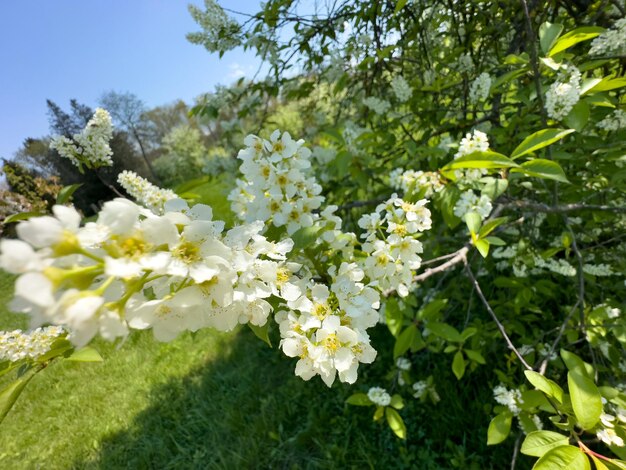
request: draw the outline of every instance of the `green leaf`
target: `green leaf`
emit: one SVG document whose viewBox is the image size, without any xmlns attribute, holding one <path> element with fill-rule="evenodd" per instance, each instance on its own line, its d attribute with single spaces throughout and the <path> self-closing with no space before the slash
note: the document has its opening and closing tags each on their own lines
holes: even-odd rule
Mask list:
<svg viewBox="0 0 626 470">
<path fill-rule="evenodd" d="M 609 470 L 609 467 L 608 467 L 599 459 L 592 455 L 590 455 L 595 467 L 595 470 Z"/>
<path fill-rule="evenodd" d="M 553 448 L 561 446 L 567 446 L 569 441 L 568 437 L 558 433 L 550 431 L 535 431 L 528 434 L 523 442 L 520 450 L 523 454 L 536 457 L 541 457 L 548 451 Z"/>
<path fill-rule="evenodd" d="M 266 324 L 262 326 L 259 326 L 248 323 L 248 325 L 254 334 L 260 339 L 265 342 L 268 346 L 272 347 L 272 345 L 269 336 L 269 322 L 266 322 Z"/>
<path fill-rule="evenodd" d="M 512 422 L 512 414 L 507 410 L 495 416 L 491 421 L 488 428 L 487 443 L 489 445 L 494 445 L 503 442 L 509 435 Z"/>
<path fill-rule="evenodd" d="M 393 336 L 397 336 L 401 330 L 404 317 L 403 312 L 400 308 L 397 299 L 391 297 L 386 303 L 385 310 L 385 314 L 386 324 Z"/>
<path fill-rule="evenodd" d="M 487 258 L 490 247 L 489 241 L 485 239 L 478 239 L 474 243 L 477 249 L 483 258 Z"/>
<path fill-rule="evenodd" d="M 581 27 L 569 32 L 561 37 L 548 52 L 548 56 L 553 56 L 581 42 L 595 38 L 604 31 L 604 28 L 598 27 Z"/>
<path fill-rule="evenodd" d="M 464 351 L 467 357 L 471 360 L 479 364 L 485 365 L 487 363 L 486 362 L 483 356 L 477 351 L 476 351 L 469 349 L 464 349 Z"/>
<path fill-rule="evenodd" d="M 580 94 L 582 96 L 583 96 L 589 92 L 596 86 L 604 80 L 603 78 L 599 78 L 593 77 L 584 80 L 581 85 Z"/>
<path fill-rule="evenodd" d="M 566 445 L 553 448 L 547 452 L 537 461 L 533 467 L 533 470 L 590 470 L 590 466 L 589 461 L 584 453 L 579 448 L 572 446 Z"/>
<path fill-rule="evenodd" d="M 78 183 L 80 184 L 74 184 L 66 186 L 61 189 L 57 195 L 56 202 L 58 204 L 64 204 L 69 201 L 69 200 L 77 189 L 78 189 L 84 184 Z"/>
<path fill-rule="evenodd" d="M 495 152 L 488 151 L 486 152 L 475 152 L 471 154 L 460 157 L 447 164 L 442 170 L 448 170 L 466 168 L 484 168 L 488 169 L 517 167 L 519 165 L 503 155 Z"/>
<path fill-rule="evenodd" d="M 408 348 L 413 352 L 423 349 L 426 345 L 424 340 L 419 329 L 413 324 L 404 330 L 403 334 L 406 334 L 406 337 L 401 338 L 402 334 L 399 336 L 394 345 L 394 359 L 401 356 L 408 350 L 403 348 L 408 342 Z"/>
<path fill-rule="evenodd" d="M 78 362 L 101 362 L 104 360 L 98 352 L 98 351 L 91 347 L 83 347 L 82 349 L 74 351 L 66 360 Z"/>
<path fill-rule="evenodd" d="M 5 218 L 3 221 L 3 224 L 6 224 L 20 221 L 29 219 L 33 217 L 36 217 L 45 215 L 44 213 L 40 212 L 21 212 L 23 213 L 14 214 Z"/>
<path fill-rule="evenodd" d="M 34 377 L 34 373 L 27 376 L 18 378 L 18 379 L 12 382 L 0 392 L 0 423 L 2 422 L 17 400 L 27 384 Z"/>
<path fill-rule="evenodd" d="M 530 161 L 523 163 L 521 168 L 517 168 L 510 170 L 513 172 L 525 174 L 532 177 L 537 177 L 545 179 L 549 179 L 566 183 L 570 183 L 560 165 L 553 161 L 545 159 L 535 159 Z"/>
<path fill-rule="evenodd" d="M 601 82 L 591 88 L 589 91 L 599 92 L 604 91 L 608 91 L 612 90 L 626 86 L 626 78 L 621 77 L 619 78 L 611 78 L 605 77 Z"/>
<path fill-rule="evenodd" d="M 603 410 L 601 396 L 597 387 L 591 379 L 584 375 L 579 371 L 568 371 L 568 384 L 573 410 L 580 426 L 586 430 L 590 430 L 596 425 L 599 420 Z"/>
<path fill-rule="evenodd" d="M 498 237 L 494 236 L 488 236 L 483 239 L 490 243 L 490 245 L 499 246 L 506 246 L 507 244 L 505 241 Z"/>
<path fill-rule="evenodd" d="M 534 371 L 526 370 L 524 373 L 528 381 L 537 389 L 543 392 L 549 396 L 555 398 L 559 403 L 563 403 L 563 391 L 561 387 L 553 381 Z"/>
<path fill-rule="evenodd" d="M 300 250 L 308 247 L 315 242 L 318 238 L 318 234 L 320 230 L 319 226 L 314 225 L 310 227 L 303 227 L 296 231 L 291 237 L 294 242 L 294 249 L 298 249 Z"/>
<path fill-rule="evenodd" d="M 485 183 L 481 190 L 481 194 L 489 197 L 492 201 L 497 199 L 500 195 L 504 193 L 508 187 L 508 180 L 500 178 L 488 177 L 484 177 L 479 181 Z"/>
<path fill-rule="evenodd" d="M 373 420 L 376 421 L 380 420 L 384 416 L 385 408 L 386 407 L 378 406 L 377 407 L 373 416 Z"/>
<path fill-rule="evenodd" d="M 394 10 L 394 14 L 398 14 L 400 11 L 406 4 L 408 0 L 398 0 L 397 2 Z"/>
<path fill-rule="evenodd" d="M 445 323 L 437 322 L 429 322 L 426 327 L 434 334 L 448 341 L 462 343 L 463 339 L 460 333 L 453 327 Z"/>
<path fill-rule="evenodd" d="M 390 406 L 398 410 L 403 409 L 404 405 L 402 397 L 398 394 L 395 394 L 391 397 Z"/>
<path fill-rule="evenodd" d="M 594 375 L 594 371 L 592 366 L 584 361 L 579 357 L 575 354 L 568 351 L 562 348 L 560 352 L 561 357 L 569 371 L 576 371 L 582 374 L 587 376 L 589 379 L 593 379 Z"/>
<path fill-rule="evenodd" d="M 372 406 L 374 405 L 365 393 L 355 393 L 345 400 L 347 404 L 358 406 Z"/>
<path fill-rule="evenodd" d="M 425 306 L 419 311 L 417 315 L 419 319 L 428 321 L 433 320 L 446 305 L 447 305 L 448 301 L 447 299 L 437 299 L 432 301 Z"/>
<path fill-rule="evenodd" d="M 540 46 L 544 54 L 548 53 L 560 35 L 563 29 L 563 25 L 559 24 L 553 24 L 546 22 L 540 26 L 539 31 Z"/>
<path fill-rule="evenodd" d="M 468 212 L 464 217 L 465 221 L 470 232 L 474 235 L 479 231 L 481 226 L 482 220 L 481 216 L 476 212 Z"/>
<path fill-rule="evenodd" d="M 574 132 L 574 129 L 543 129 L 528 136 L 514 150 L 511 155 L 511 159 L 516 159 L 522 156 L 540 149 L 552 144 L 553 143 Z"/>
<path fill-rule="evenodd" d="M 564 123 L 568 126 L 574 129 L 579 132 L 584 128 L 588 121 L 590 116 L 590 112 L 589 105 L 584 101 L 579 101 L 572 109 L 564 119 Z"/>
<path fill-rule="evenodd" d="M 389 425 L 392 430 L 396 435 L 398 437 L 402 439 L 406 439 L 406 428 L 404 423 L 401 417 L 395 409 L 388 407 L 385 410 L 386 419 Z"/>
<path fill-rule="evenodd" d="M 463 376 L 465 372 L 466 367 L 466 363 L 464 359 L 463 355 L 461 351 L 457 351 L 457 352 L 454 356 L 452 364 L 452 370 L 457 379 L 460 380 Z"/>
<path fill-rule="evenodd" d="M 479 232 L 479 237 L 481 238 L 485 237 L 490 234 L 493 230 L 502 224 L 508 222 L 509 217 L 501 217 L 499 218 L 491 219 L 485 223 L 482 227 Z"/>
</svg>

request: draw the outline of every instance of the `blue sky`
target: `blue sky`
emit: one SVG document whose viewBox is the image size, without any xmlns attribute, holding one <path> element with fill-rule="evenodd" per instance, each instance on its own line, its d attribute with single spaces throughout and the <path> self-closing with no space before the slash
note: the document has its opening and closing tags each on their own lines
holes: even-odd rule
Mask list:
<svg viewBox="0 0 626 470">
<path fill-rule="evenodd" d="M 49 133 L 45 102 L 48 97 L 67 110 L 70 97 L 94 107 L 100 95 L 106 90 L 127 91 L 134 93 L 150 106 L 168 103 L 180 98 L 188 102 L 201 93 L 212 90 L 217 83 L 228 84 L 243 74 L 252 75 L 258 63 L 252 54 L 238 50 L 227 53 L 220 61 L 217 54 L 211 54 L 202 47 L 187 43 L 185 33 L 198 29 L 187 11 L 187 3 L 203 4 L 201 0 L 0 0 L 0 157 L 11 157 L 26 137 L 39 137 Z M 239 11 L 252 13 L 257 11 L 259 0 L 225 0 L 222 4 Z"/>
</svg>

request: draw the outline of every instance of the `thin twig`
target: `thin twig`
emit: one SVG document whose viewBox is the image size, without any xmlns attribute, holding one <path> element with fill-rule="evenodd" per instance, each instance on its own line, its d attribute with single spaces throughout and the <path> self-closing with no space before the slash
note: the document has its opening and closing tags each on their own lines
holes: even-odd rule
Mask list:
<svg viewBox="0 0 626 470">
<path fill-rule="evenodd" d="M 496 324 L 507 345 L 514 353 L 527 370 L 532 370 L 532 367 L 528 364 L 515 346 L 514 346 L 503 325 L 499 320 L 483 293 L 478 282 L 475 277 L 465 257 L 464 262 L 469 277 L 480 299 Z"/>
<path fill-rule="evenodd" d="M 556 338 L 551 346 L 549 351 L 541 363 L 538 371 L 541 375 L 545 374 L 549 360 L 552 355 L 556 349 L 572 316 L 577 309 L 580 302 L 579 298 L 575 304 L 566 317 L 560 328 Z"/>
<path fill-rule="evenodd" d="M 534 211 L 549 213 L 563 213 L 579 211 L 601 211 L 626 213 L 626 206 L 593 205 L 589 204 L 581 204 L 575 203 L 552 206 L 545 204 L 521 200 L 519 201 L 513 201 L 506 204 L 505 207 L 513 207 L 527 209 Z"/>
</svg>

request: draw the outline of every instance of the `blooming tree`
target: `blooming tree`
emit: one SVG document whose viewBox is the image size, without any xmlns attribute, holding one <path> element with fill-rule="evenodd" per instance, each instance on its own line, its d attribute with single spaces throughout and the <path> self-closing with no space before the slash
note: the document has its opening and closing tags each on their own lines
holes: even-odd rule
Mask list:
<svg viewBox="0 0 626 470">
<path fill-rule="evenodd" d="M 605 8 L 600 12 L 565 12 L 558 6 L 530 6 L 523 0 L 510 10 L 488 3 L 498 25 L 514 25 L 505 35 L 474 9 L 474 2 L 459 2 L 458 11 L 444 2 L 338 2 L 323 15 L 292 12 L 292 1 L 274 0 L 241 24 L 212 0 L 206 0 L 206 11 L 190 8 L 202 31 L 188 38 L 220 54 L 240 45 L 256 50 L 276 76 L 228 98 L 219 94 L 221 108 L 232 99 L 241 110 L 261 96 L 304 98 L 321 82 L 331 97 L 330 103 L 313 103 L 306 142 L 282 131 L 249 134 L 238 154 L 239 175 L 228 198 L 238 222 L 228 228 L 205 204 L 191 204 L 170 190 L 159 188 L 127 171 L 118 180 L 136 202 L 120 198 L 105 203 L 95 219 L 82 224 L 79 212 L 64 203 L 54 207 L 52 216 L 28 218 L 17 225 L 18 240 L 0 241 L 0 267 L 18 275 L 12 308 L 30 315 L 34 333 L 9 332 L 0 337 L 4 372 L 24 363 L 34 374 L 51 360 L 96 357 L 86 346 L 96 334 L 113 341 L 136 329 L 151 329 L 157 340 L 169 341 L 184 331 L 212 328 L 225 332 L 245 323 L 265 342 L 278 335 L 280 351 L 294 360 L 295 374 L 306 381 L 318 375 L 328 387 L 337 380 L 357 387 L 348 404 L 374 407 L 374 420 L 384 419 L 399 438 L 408 438 L 401 411 L 409 399 L 433 406 L 442 400 L 437 378 L 415 366 L 423 360 L 443 360 L 456 381 L 480 374 L 493 396 L 487 442 L 498 445 L 517 432 L 516 451 L 538 458 L 534 468 L 624 468 L 626 464 L 626 336 L 623 231 L 625 227 L 623 55 L 624 8 Z M 107 142 L 106 111 L 99 110 L 82 134 L 54 143 L 60 153 L 88 169 L 107 164 Z M 388 383 L 359 383 L 359 370 L 378 356 L 371 331 L 385 327 L 394 340 Z M 26 374 L 3 393 L 10 397 L 4 416 L 31 375 Z M 195 115 L 214 114 L 215 106 L 199 102 Z M 294 33 L 287 43 L 281 40 L 282 29 L 295 22 Z M 608 26 L 577 26 L 590 17 Z M 295 64 L 301 68 L 298 79 L 284 72 Z M 543 17 L 558 17 L 562 23 L 533 23 Z"/>
</svg>

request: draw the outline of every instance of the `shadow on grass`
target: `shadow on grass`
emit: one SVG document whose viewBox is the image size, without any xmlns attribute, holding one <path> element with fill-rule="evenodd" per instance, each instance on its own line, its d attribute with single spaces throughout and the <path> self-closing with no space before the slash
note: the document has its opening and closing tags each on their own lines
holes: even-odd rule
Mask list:
<svg viewBox="0 0 626 470">
<path fill-rule="evenodd" d="M 368 386 L 377 384 L 372 377 L 380 377 L 391 358 L 386 358 L 369 367 L 364 367 L 358 384 L 352 388 L 341 384 L 329 389 L 317 378 L 306 383 L 293 375 L 293 363 L 275 349 L 270 349 L 248 331 L 242 331 L 218 357 L 181 379 L 173 380 L 151 392 L 150 400 L 152 405 L 136 416 L 125 431 L 109 436 L 100 442 L 100 453 L 96 461 L 76 462 L 76 467 L 121 468 L 228 468 L 407 468 L 428 469 L 451 468 L 506 468 L 510 463 L 511 447 L 488 448 L 484 445 L 488 416 L 483 410 L 482 397 L 473 396 L 471 379 L 456 388 L 441 390 L 442 400 L 436 407 L 411 403 L 401 412 L 409 428 L 409 440 L 405 442 L 396 439 L 384 424 L 372 422 L 373 408 L 350 407 L 344 404 L 345 398 L 355 391 L 366 391 Z M 527 468 L 523 461 L 519 468 Z"/>
</svg>

